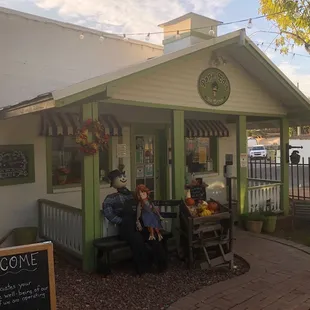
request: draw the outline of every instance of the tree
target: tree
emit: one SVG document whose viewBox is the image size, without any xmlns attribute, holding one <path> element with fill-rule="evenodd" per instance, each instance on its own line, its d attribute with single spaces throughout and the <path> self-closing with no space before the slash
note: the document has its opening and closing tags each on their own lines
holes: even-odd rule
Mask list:
<svg viewBox="0 0 310 310">
<path fill-rule="evenodd" d="M 276 45 L 280 48 L 280 52 L 286 54 L 288 53 L 289 49 L 295 45 L 300 46 L 304 46 L 307 52 L 310 54 L 310 0 L 260 0 L 260 12 L 265 15 L 267 15 L 267 19 L 274 22 L 279 29 L 278 37 L 275 40 Z"/>
</svg>

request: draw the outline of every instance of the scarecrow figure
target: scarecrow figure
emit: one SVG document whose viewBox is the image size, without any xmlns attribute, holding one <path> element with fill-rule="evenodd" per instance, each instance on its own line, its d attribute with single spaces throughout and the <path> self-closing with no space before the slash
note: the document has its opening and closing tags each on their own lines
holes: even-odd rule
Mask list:
<svg viewBox="0 0 310 310">
<path fill-rule="evenodd" d="M 147 240 L 145 231 L 140 222 L 137 222 L 137 202 L 133 193 L 126 187 L 127 183 L 127 179 L 124 172 L 117 170 L 113 170 L 107 175 L 111 183 L 111 187 L 115 188 L 117 192 L 109 195 L 105 199 L 102 206 L 104 215 L 111 223 L 119 226 L 119 230 L 120 238 L 128 243 L 133 254 L 133 261 L 135 266 L 136 272 L 140 275 L 148 271 L 152 265 L 154 259 L 157 264 L 160 271 L 163 271 L 166 267 L 166 254 L 163 247 L 156 240 L 150 241 Z"/>
<path fill-rule="evenodd" d="M 141 184 L 136 187 L 136 196 L 139 203 L 137 213 L 137 228 L 139 229 L 140 222 L 139 221 L 141 216 L 144 227 L 148 228 L 149 234 L 149 240 L 156 240 L 155 235 L 155 231 L 159 242 L 163 239 L 163 238 L 159 230 L 163 228 L 162 227 L 161 221 L 164 220 L 160 214 L 158 209 L 151 203 L 149 199 L 150 191 L 145 185 Z"/>
</svg>

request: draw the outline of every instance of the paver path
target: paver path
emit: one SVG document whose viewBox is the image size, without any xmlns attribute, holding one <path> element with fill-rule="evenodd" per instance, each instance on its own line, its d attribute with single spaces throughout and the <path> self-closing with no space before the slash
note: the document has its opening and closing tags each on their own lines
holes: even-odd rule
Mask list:
<svg viewBox="0 0 310 310">
<path fill-rule="evenodd" d="M 293 247 L 257 237 L 249 233 L 241 231 L 236 231 L 236 240 L 235 252 L 248 261 L 251 266 L 250 271 L 246 274 L 233 279 L 203 288 L 179 300 L 168 309 L 173 310 L 224 310 L 228 309 L 239 310 L 258 310 L 262 309 L 267 310 L 285 310 L 289 309 L 304 310 L 310 310 L 310 255 L 298 249 Z"/>
</svg>

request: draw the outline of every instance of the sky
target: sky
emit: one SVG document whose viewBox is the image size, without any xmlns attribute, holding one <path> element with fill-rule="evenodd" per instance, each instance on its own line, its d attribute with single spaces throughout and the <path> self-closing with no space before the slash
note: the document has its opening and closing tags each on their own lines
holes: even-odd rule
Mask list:
<svg viewBox="0 0 310 310">
<path fill-rule="evenodd" d="M 196 0 L 76 0 L 0 0 L 0 6 L 9 8 L 28 13 L 75 24 L 108 32 L 120 34 L 125 33 L 149 33 L 161 31 L 157 25 L 175 18 L 192 11 L 193 12 L 225 22 L 231 22 L 258 16 L 259 12 L 259 0 L 220 0 L 214 1 Z M 246 28 L 247 34 L 261 49 L 292 81 L 296 86 L 298 82 L 301 90 L 310 98 L 310 55 L 301 47 L 296 47 L 287 55 L 281 55 L 275 48 L 274 41 L 276 34 L 260 32 L 264 31 L 272 31 L 277 32 L 277 28 L 270 22 L 264 19 L 253 20 L 253 25 L 251 29 L 247 29 L 247 21 L 219 27 L 219 35 L 242 28 Z M 150 42 L 160 44 L 162 39 L 162 34 L 150 35 Z M 128 36 L 136 39 L 145 40 L 145 36 Z"/>
</svg>

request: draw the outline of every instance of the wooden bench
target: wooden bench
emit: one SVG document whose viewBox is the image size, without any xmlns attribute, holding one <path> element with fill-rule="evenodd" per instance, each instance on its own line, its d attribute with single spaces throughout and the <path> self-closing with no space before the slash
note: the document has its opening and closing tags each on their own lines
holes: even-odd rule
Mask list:
<svg viewBox="0 0 310 310">
<path fill-rule="evenodd" d="M 129 250 L 129 246 L 126 241 L 121 240 L 119 236 L 118 227 L 109 222 L 107 219 L 104 219 L 103 236 L 104 237 L 94 240 L 93 244 L 97 251 L 97 272 L 102 274 L 107 275 L 111 273 L 111 252 L 120 249 L 124 249 Z M 156 200 L 152 203 L 157 207 L 158 207 L 163 218 L 165 218 L 165 222 L 163 224 L 164 232 L 163 230 L 162 234 L 164 238 L 162 241 L 166 251 L 168 251 L 167 240 L 174 237 L 172 232 L 173 226 L 173 221 L 178 220 L 178 214 L 181 200 Z"/>
</svg>

